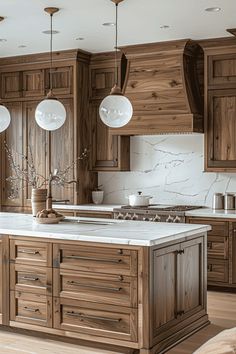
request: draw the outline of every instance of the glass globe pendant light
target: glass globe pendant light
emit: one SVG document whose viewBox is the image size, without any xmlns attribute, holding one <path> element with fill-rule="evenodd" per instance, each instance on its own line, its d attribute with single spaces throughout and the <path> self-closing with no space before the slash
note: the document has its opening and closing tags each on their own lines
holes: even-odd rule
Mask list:
<svg viewBox="0 0 236 354">
<path fill-rule="evenodd" d="M 115 43 L 116 41 L 115 48 L 115 84 L 111 91 L 110 95 L 104 98 L 100 105 L 99 110 L 99 114 L 101 119 L 106 126 L 113 128 L 119 128 L 124 126 L 131 120 L 133 113 L 133 108 L 131 103 L 128 98 L 123 95 L 120 88 L 118 84 L 118 67 L 117 63 L 118 39 L 118 4 L 124 0 L 110 0 L 115 3 L 116 9 L 116 38 Z"/>
<path fill-rule="evenodd" d="M 5 105 L 0 104 L 0 133 L 6 130 L 10 124 L 11 118 L 9 110 L 4 106 Z"/>
<path fill-rule="evenodd" d="M 53 131 L 60 128 L 64 123 L 66 119 L 66 111 L 64 105 L 59 101 L 57 99 L 53 94 L 52 70 L 53 65 L 52 42 L 53 37 L 52 26 L 52 20 L 54 13 L 58 12 L 59 8 L 49 7 L 44 9 L 44 11 L 50 14 L 50 26 L 51 24 L 50 33 L 50 88 L 49 92 L 44 100 L 40 102 L 36 108 L 35 114 L 35 118 L 38 125 L 44 130 Z"/>
</svg>

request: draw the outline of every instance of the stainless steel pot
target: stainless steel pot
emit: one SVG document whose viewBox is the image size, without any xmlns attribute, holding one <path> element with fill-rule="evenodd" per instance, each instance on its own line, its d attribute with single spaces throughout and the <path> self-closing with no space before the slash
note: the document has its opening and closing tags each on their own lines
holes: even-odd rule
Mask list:
<svg viewBox="0 0 236 354">
<path fill-rule="evenodd" d="M 212 208 L 215 209 L 224 209 L 224 195 L 221 193 L 216 193 L 213 195 L 213 199 Z"/>
<path fill-rule="evenodd" d="M 148 206 L 149 204 L 149 202 L 152 197 L 153 196 L 148 196 L 142 195 L 142 192 L 138 192 L 138 194 L 128 195 L 129 205 L 134 207 L 137 206 Z"/>
<path fill-rule="evenodd" d="M 224 197 L 224 209 L 227 210 L 231 210 L 235 209 L 235 195 L 232 193 L 226 193 Z"/>
</svg>

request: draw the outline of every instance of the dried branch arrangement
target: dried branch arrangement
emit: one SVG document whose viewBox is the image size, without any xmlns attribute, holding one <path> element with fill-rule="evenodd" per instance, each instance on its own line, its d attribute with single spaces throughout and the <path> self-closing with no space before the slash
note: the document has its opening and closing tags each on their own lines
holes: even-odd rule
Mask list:
<svg viewBox="0 0 236 354">
<path fill-rule="evenodd" d="M 52 184 L 54 184 L 62 187 L 73 182 L 79 183 L 77 182 L 79 181 L 69 180 L 68 176 L 71 171 L 80 160 L 85 160 L 88 156 L 88 150 L 85 148 L 81 155 L 63 170 L 55 169 L 54 172 L 49 174 L 49 177 L 46 177 L 38 173 L 36 167 L 34 163 L 33 157 L 32 150 L 30 146 L 27 147 L 27 155 L 16 152 L 9 148 L 6 142 L 4 142 L 5 149 L 7 153 L 7 157 L 9 162 L 10 167 L 12 171 L 12 175 L 6 178 L 10 185 L 9 199 L 15 199 L 19 197 L 19 191 L 25 187 L 30 186 L 33 188 L 50 188 Z"/>
</svg>

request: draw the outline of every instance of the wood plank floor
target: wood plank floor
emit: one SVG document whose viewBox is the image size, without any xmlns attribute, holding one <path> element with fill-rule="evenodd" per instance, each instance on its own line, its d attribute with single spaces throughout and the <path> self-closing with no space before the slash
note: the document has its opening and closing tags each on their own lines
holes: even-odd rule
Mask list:
<svg viewBox="0 0 236 354">
<path fill-rule="evenodd" d="M 208 311 L 211 322 L 211 324 L 195 334 L 168 352 L 168 354 L 190 354 L 202 344 L 225 328 L 231 328 L 236 326 L 236 294 L 209 292 L 208 295 Z M 53 341 L 53 340 L 37 338 L 5 331 L 0 331 L 0 354 L 116 354 L 111 351 L 106 351 L 99 349 L 94 349 L 71 344 Z"/>
</svg>

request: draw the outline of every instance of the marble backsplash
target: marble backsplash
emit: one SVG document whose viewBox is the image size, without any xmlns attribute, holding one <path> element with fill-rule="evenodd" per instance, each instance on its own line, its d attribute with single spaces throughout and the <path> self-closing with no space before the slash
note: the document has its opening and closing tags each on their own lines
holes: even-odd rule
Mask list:
<svg viewBox="0 0 236 354">
<path fill-rule="evenodd" d="M 137 136 L 131 138 L 131 172 L 99 173 L 99 184 L 103 184 L 103 189 L 105 193 L 104 203 L 108 203 L 127 204 L 127 195 L 141 191 L 146 195 L 153 196 L 152 203 L 171 204 L 186 204 L 212 206 L 212 197 L 215 192 L 236 192 L 236 173 L 210 173 L 204 172 L 204 134 L 195 134 L 193 135 L 169 135 L 147 136 Z"/>
</svg>

